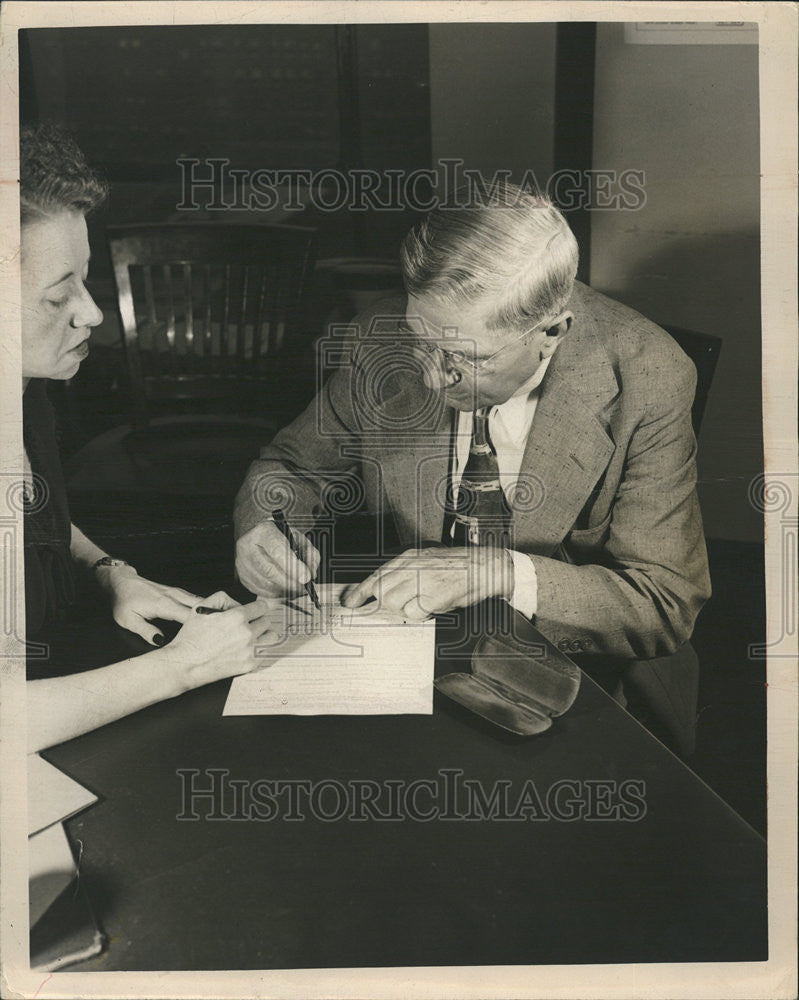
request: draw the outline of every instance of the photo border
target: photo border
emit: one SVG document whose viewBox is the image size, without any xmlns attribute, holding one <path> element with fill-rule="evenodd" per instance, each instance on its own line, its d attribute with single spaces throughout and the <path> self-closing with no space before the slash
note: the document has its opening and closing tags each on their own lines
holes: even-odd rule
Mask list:
<svg viewBox="0 0 799 1000">
<path fill-rule="evenodd" d="M 2 307 L 0 439 L 5 468 L 22 469 L 19 326 L 18 111 L 17 30 L 30 27 L 76 27 L 107 24 L 141 25 L 409 21 L 680 21 L 741 20 L 758 22 L 760 63 L 763 410 L 766 480 L 763 494 L 788 484 L 788 506 L 765 510 L 768 665 L 768 740 L 769 960 L 765 962 L 634 965 L 555 966 L 115 973 L 67 971 L 43 975 L 28 970 L 28 951 L 24 660 L 8 635 L 0 665 L 2 812 L 0 816 L 0 953 L 3 996 L 50 997 L 422 997 L 680 997 L 757 998 L 794 996 L 796 963 L 796 781 L 797 725 L 796 635 L 783 636 L 782 595 L 796 582 L 784 560 L 783 530 L 786 519 L 796 532 L 797 480 L 796 402 L 797 324 L 796 259 L 797 177 L 797 4 L 790 3 L 603 2 L 409 2 L 386 0 L 212 2 L 37 3 L 5 2 L 0 17 L 0 87 L 0 179 L 0 292 Z M 22 546 L 9 553 L 5 544 L 4 583 L 23 580 Z M 16 590 L 17 618 L 24 620 L 24 592 Z M 1 509 L 7 528 L 14 519 Z"/>
</svg>

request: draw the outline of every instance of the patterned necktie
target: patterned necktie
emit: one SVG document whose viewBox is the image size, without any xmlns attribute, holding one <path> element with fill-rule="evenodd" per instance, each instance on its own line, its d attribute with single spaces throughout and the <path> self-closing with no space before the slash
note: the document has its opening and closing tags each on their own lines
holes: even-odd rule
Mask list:
<svg viewBox="0 0 799 1000">
<path fill-rule="evenodd" d="M 500 482 L 498 461 L 488 434 L 488 418 L 490 407 L 474 411 L 472 437 L 469 454 L 456 495 L 450 498 L 450 508 L 445 519 L 445 542 L 456 546 L 481 545 L 509 546 L 508 536 L 510 513 Z"/>
</svg>

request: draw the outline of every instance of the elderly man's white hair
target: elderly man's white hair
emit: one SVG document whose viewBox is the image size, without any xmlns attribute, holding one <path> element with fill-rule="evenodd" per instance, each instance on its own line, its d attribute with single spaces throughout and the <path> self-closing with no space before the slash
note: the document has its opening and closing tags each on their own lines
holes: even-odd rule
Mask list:
<svg viewBox="0 0 799 1000">
<path fill-rule="evenodd" d="M 578 262 L 578 245 L 562 214 L 545 197 L 530 193 L 510 183 L 500 183 L 483 192 L 459 190 L 454 200 L 456 207 L 438 207 L 415 225 L 405 239 L 400 253 L 406 291 L 415 297 L 427 296 L 454 306 L 475 303 L 484 298 L 495 298 L 498 304 L 486 321 L 489 331 L 517 333 L 559 315 L 570 298 Z"/>
</svg>

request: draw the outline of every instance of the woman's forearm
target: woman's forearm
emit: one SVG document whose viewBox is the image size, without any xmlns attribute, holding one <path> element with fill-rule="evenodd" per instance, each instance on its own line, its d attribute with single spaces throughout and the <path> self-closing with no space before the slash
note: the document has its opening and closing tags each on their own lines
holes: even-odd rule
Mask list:
<svg viewBox="0 0 799 1000">
<path fill-rule="evenodd" d="M 77 736 L 155 703 L 181 694 L 186 688 L 181 672 L 174 665 L 167 650 L 155 650 L 142 656 L 92 670 L 57 678 L 28 681 L 26 685 L 28 702 L 28 752 L 32 753 Z"/>
<path fill-rule="evenodd" d="M 70 550 L 73 560 L 83 568 L 87 570 L 91 569 L 97 561 L 107 555 L 104 551 L 87 537 L 76 525 L 71 524 L 71 535 Z"/>
</svg>

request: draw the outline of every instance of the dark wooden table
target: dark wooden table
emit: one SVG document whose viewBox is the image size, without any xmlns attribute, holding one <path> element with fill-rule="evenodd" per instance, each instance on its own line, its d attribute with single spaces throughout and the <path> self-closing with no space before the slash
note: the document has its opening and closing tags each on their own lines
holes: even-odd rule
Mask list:
<svg viewBox="0 0 799 1000">
<path fill-rule="evenodd" d="M 586 676 L 574 707 L 542 736 L 524 739 L 504 733 L 436 694 L 433 716 L 355 717 L 221 717 L 229 682 L 208 686 L 52 749 L 44 756 L 100 796 L 98 803 L 66 824 L 71 838 L 82 844 L 81 877 L 110 943 L 104 955 L 75 967 L 77 971 L 604 963 L 759 961 L 767 959 L 766 851 L 763 839 Z M 305 782 L 317 790 L 319 807 L 331 818 L 339 801 L 332 785 L 321 795 L 319 782 L 341 782 L 348 814 L 357 813 L 349 782 L 374 782 L 382 795 L 380 813 L 390 812 L 390 783 L 406 792 L 414 781 L 443 784 L 447 770 L 476 783 L 486 799 L 504 783 L 511 812 L 530 781 L 542 802 L 526 801 L 535 818 L 447 818 L 447 802 L 439 792 L 438 815 L 426 820 L 405 804 L 392 819 L 314 818 L 310 801 L 300 793 L 300 819 L 287 819 L 287 793 L 275 797 L 275 817 L 242 819 L 229 782 Z M 183 771 L 198 771 L 197 782 L 209 788 L 213 769 L 225 773 L 224 818 L 210 819 L 214 802 L 196 799 L 194 821 L 178 818 L 185 809 Z M 429 786 L 420 786 L 416 802 L 420 814 L 434 805 Z M 463 798 L 448 811 L 465 813 Z M 94 632 L 95 647 L 106 642 Z"/>
</svg>

